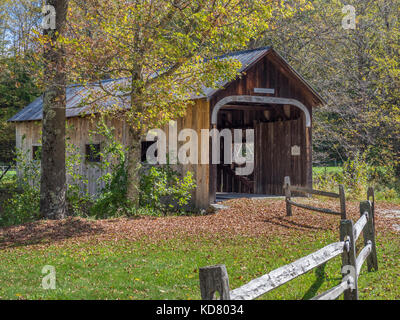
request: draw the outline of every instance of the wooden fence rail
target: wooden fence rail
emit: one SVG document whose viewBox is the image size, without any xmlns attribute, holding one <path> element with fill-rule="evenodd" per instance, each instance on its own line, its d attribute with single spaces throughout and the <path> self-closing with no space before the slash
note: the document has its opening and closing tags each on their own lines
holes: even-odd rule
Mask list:
<svg viewBox="0 0 400 320">
<path fill-rule="evenodd" d="M 221 300 L 252 300 L 298 277 L 340 255 L 342 258 L 342 272 L 343 278 L 341 283 L 335 287 L 313 298 L 312 300 L 329 300 L 336 299 L 343 294 L 345 300 L 358 300 L 358 287 L 357 282 L 363 262 L 367 261 L 368 271 L 378 270 L 375 239 L 375 229 L 372 210 L 373 205 L 370 201 L 360 202 L 360 218 L 355 224 L 350 220 L 341 220 L 340 229 L 340 241 L 335 243 L 330 244 L 319 250 L 294 262 L 274 270 L 269 273 L 257 278 L 238 288 L 230 291 L 229 284 L 229 278 L 225 265 L 219 265 L 200 268 L 199 272 L 201 295 L 203 300 L 213 300 L 217 298 L 217 292 Z M 365 247 L 361 251 L 357 258 L 356 249 L 356 242 L 359 237 L 363 231 Z"/>
<path fill-rule="evenodd" d="M 349 290 L 354 289 L 354 278 L 352 277 L 348 277 L 347 279 L 342 281 L 339 285 L 315 297 L 310 300 L 334 300 L 341 296 L 346 290 Z"/>
<path fill-rule="evenodd" d="M 12 167 L 11 165 L 7 166 L 0 166 L 1 171 L 0 174 L 0 182 L 3 178 Z"/>
<path fill-rule="evenodd" d="M 315 190 L 311 188 L 296 186 L 291 185 L 290 178 L 288 176 L 284 178 L 284 190 L 285 194 L 286 208 L 287 216 L 292 216 L 292 206 L 294 206 L 313 211 L 329 214 L 336 215 L 340 215 L 342 219 L 346 219 L 346 205 L 344 187 L 341 185 L 339 185 L 339 192 L 337 193 Z M 292 196 L 292 192 L 296 192 L 306 194 L 312 194 L 326 197 L 337 198 L 340 200 L 340 205 L 341 209 L 340 212 L 335 211 L 328 209 L 323 208 L 319 208 L 304 204 L 297 203 L 291 200 Z"/>
</svg>

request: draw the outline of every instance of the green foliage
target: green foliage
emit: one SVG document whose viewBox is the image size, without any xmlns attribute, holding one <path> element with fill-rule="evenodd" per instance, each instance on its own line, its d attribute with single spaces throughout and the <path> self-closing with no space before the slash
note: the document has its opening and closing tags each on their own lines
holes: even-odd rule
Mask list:
<svg viewBox="0 0 400 320">
<path fill-rule="evenodd" d="M 393 166 L 388 166 L 386 167 L 376 167 L 370 168 L 368 175 L 369 175 L 370 184 L 375 187 L 375 195 L 377 200 L 389 201 L 393 202 L 394 201 L 400 202 L 400 181 L 396 174 L 396 168 Z"/>
<path fill-rule="evenodd" d="M 34 221 L 40 219 L 40 193 L 38 189 L 30 187 L 26 189 L 20 193 L 16 193 L 9 199 L 5 202 L 3 211 L 0 215 L 0 226 L 5 226 L 16 225 Z"/>
<path fill-rule="evenodd" d="M 81 166 L 83 160 L 78 147 L 71 143 L 69 137 L 66 140 L 66 173 L 69 178 L 66 197 L 68 206 L 68 211 L 69 215 L 78 215 L 83 216 L 87 215 L 88 210 L 92 202 L 91 197 L 88 191 L 88 179 L 84 175 L 80 173 L 79 167 Z M 67 131 L 73 130 L 73 128 L 68 128 L 67 126 Z"/>
<path fill-rule="evenodd" d="M 6 190 L 14 190 L 17 186 L 16 171 L 14 170 L 9 170 L 5 175 L 0 181 L 0 191 L 1 189 Z"/>
<path fill-rule="evenodd" d="M 338 182 L 340 178 L 340 174 L 336 172 L 320 172 L 319 170 L 313 173 L 313 179 L 314 189 L 319 190 L 335 192 L 337 192 L 338 185 L 339 183 Z"/>
<path fill-rule="evenodd" d="M 97 123 L 95 131 L 90 133 L 91 139 L 96 135 L 102 137 L 101 148 L 99 152 L 101 162 L 88 164 L 97 167 L 103 173 L 97 181 L 100 191 L 97 197 L 89 194 L 88 185 L 88 177 L 80 173 L 79 169 L 84 159 L 78 147 L 74 145 L 67 138 L 66 147 L 67 154 L 66 161 L 66 170 L 68 177 L 67 195 L 68 211 L 69 215 L 88 217 L 102 219 L 127 215 L 158 215 L 174 211 L 182 215 L 191 198 L 191 191 L 196 187 L 191 171 L 182 177 L 168 165 L 162 168 L 153 167 L 141 177 L 141 187 L 140 194 L 142 207 L 136 208 L 126 198 L 127 192 L 128 180 L 126 160 L 127 149 L 115 139 L 114 129 L 108 126 L 103 116 Z M 0 218 L 0 225 L 7 225 L 18 224 L 39 219 L 40 186 L 40 161 L 31 159 L 29 150 L 24 153 L 18 149 L 16 159 L 21 175 L 18 192 L 14 192 L 11 198 L 5 202 L 4 211 Z M 39 148 L 36 155 L 39 156 Z M 68 131 L 74 128 L 67 128 Z"/>
<path fill-rule="evenodd" d="M 0 163 L 2 158 L 6 160 L 12 158 L 11 152 L 8 150 L 14 151 L 15 141 L 15 129 L 13 123 L 7 123 L 7 120 L 13 116 L 17 112 L 30 103 L 33 99 L 39 95 L 39 90 L 35 82 L 36 67 L 30 59 L 29 54 L 25 57 L 0 57 Z"/>
<path fill-rule="evenodd" d="M 113 167 L 111 173 L 105 174 L 101 179 L 105 182 L 105 186 L 102 190 L 99 196 L 95 201 L 94 205 L 90 209 L 90 215 L 94 217 L 102 219 L 124 215 L 127 211 L 129 207 L 126 196 L 127 190 L 127 175 L 124 156 L 122 157 L 118 163 L 112 166 Z"/>
<path fill-rule="evenodd" d="M 99 166 L 100 171 L 105 172 L 99 179 L 98 184 L 103 183 L 104 187 L 101 191 L 97 199 L 94 199 L 94 203 L 89 212 L 90 216 L 101 219 L 120 216 L 125 214 L 128 203 L 126 198 L 127 188 L 126 155 L 127 150 L 123 145 L 114 138 L 114 130 L 106 124 L 105 118 L 101 117 L 94 132 L 91 132 L 91 136 L 96 134 L 102 136 L 104 139 L 99 155 L 101 159 L 100 163 L 92 164 Z"/>
<path fill-rule="evenodd" d="M 344 185 L 347 199 L 365 199 L 368 187 L 374 187 L 377 200 L 392 201 L 397 201 L 400 197 L 400 184 L 395 174 L 395 166 L 379 167 L 369 165 L 366 160 L 366 156 L 357 153 L 352 157 L 350 157 L 344 162 L 343 167 L 324 171 L 319 168 L 314 170 L 313 177 L 315 189 L 337 192 L 337 188 L 339 184 Z"/>
<path fill-rule="evenodd" d="M 400 193 L 394 189 L 384 187 L 375 192 L 375 199 L 378 201 L 397 202 L 395 203 L 400 202 Z"/>
<path fill-rule="evenodd" d="M 310 8 L 302 8 L 289 17 L 277 16 L 275 27 L 268 30 L 263 41 L 257 41 L 257 45 L 267 45 L 271 44 L 288 59 L 289 63 L 313 85 L 326 101 L 325 105 L 314 109 L 313 128 L 313 159 L 323 161 L 335 159 L 341 162 L 347 160 L 348 156 L 359 151 L 367 156 L 368 164 L 375 166 L 398 166 L 397 176 L 400 177 L 400 63 L 400 21 L 398 17 L 400 10 L 400 0 L 380 0 L 368 1 L 362 0 L 340 1 L 312 0 Z M 345 4 L 353 5 L 356 10 L 356 30 L 344 30 L 341 22 L 345 15 L 341 12 Z"/>
<path fill-rule="evenodd" d="M 19 150 L 17 152 L 17 157 L 16 161 L 18 162 L 21 173 L 21 177 L 18 182 L 19 185 L 17 190 L 12 190 L 12 195 L 9 199 L 5 201 L 3 211 L 0 215 L 0 226 L 6 226 L 20 224 L 33 221 L 40 218 L 40 190 L 39 186 L 40 178 L 40 162 L 30 159 L 28 150 L 26 153 Z"/>
<path fill-rule="evenodd" d="M 25 57 L 0 57 L 0 108 L 11 108 L 11 112 L 14 112 L 30 103 L 33 99 L 39 95 L 39 90 L 35 82 L 34 73 L 37 68 L 32 62 L 31 58 L 28 53 Z"/>
<path fill-rule="evenodd" d="M 166 214 L 172 211 L 180 213 L 183 213 L 191 198 L 191 192 L 196 186 L 193 176 L 193 173 L 189 171 L 182 177 L 177 171 L 173 170 L 169 164 L 158 167 L 153 166 L 148 169 L 146 173 L 142 176 L 140 184 L 140 200 L 141 206 L 155 210 Z"/>
<path fill-rule="evenodd" d="M 352 198 L 356 199 L 361 197 L 366 194 L 367 190 L 368 176 L 368 165 L 366 161 L 364 156 L 357 152 L 354 157 L 350 158 L 344 162 L 343 167 L 342 178 L 340 182 L 344 185 L 346 190 L 348 191 L 348 195 Z"/>
<path fill-rule="evenodd" d="M 168 165 L 164 167 L 151 167 L 148 172 L 141 175 L 140 184 L 140 207 L 136 208 L 128 201 L 127 197 L 128 179 L 126 157 L 127 151 L 125 147 L 114 138 L 114 131 L 106 123 L 103 116 L 97 125 L 95 133 L 105 138 L 100 153 L 102 161 L 99 165 L 101 170 L 106 173 L 99 178 L 99 183 L 104 183 L 104 187 L 90 209 L 89 215 L 101 219 L 126 215 L 130 216 L 137 215 L 157 215 L 173 211 L 181 214 L 189 203 L 191 196 L 191 191 L 195 188 L 195 184 L 193 180 L 193 174 L 189 171 L 182 179 L 177 171 L 175 171 Z"/>
</svg>

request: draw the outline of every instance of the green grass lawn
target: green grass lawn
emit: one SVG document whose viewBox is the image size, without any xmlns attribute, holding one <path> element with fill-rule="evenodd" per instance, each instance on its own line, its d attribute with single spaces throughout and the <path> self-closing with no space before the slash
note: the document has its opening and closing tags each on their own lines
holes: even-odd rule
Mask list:
<svg viewBox="0 0 400 320">
<path fill-rule="evenodd" d="M 14 170 L 9 170 L 5 175 L 0 181 L 0 189 L 5 188 L 7 188 L 11 186 L 14 186 L 16 179 L 16 171 Z M 2 172 L 0 172 L 0 177 L 2 174 Z"/>
<path fill-rule="evenodd" d="M 343 168 L 338 166 L 336 167 L 313 167 L 313 173 L 316 174 L 329 174 L 338 173 L 342 172 Z"/>
<path fill-rule="evenodd" d="M 0 299 L 200 299 L 198 275 L 198 267 L 222 263 L 227 265 L 231 288 L 235 288 L 276 268 L 291 262 L 316 250 L 330 243 L 338 240 L 338 233 L 331 231 L 324 231 L 309 235 L 269 239 L 234 236 L 229 239 L 222 237 L 212 238 L 193 236 L 193 238 L 180 238 L 165 240 L 115 241 L 105 241 L 96 243 L 75 241 L 56 244 L 33 246 L 28 245 L 0 250 Z M 368 273 L 364 265 L 359 279 L 360 299 L 400 299 L 400 238 L 386 233 L 386 237 L 378 236 L 378 251 L 379 271 Z M 340 270 L 341 262 L 339 257 L 328 263 L 325 269 L 314 270 L 263 296 L 262 299 L 308 299 L 338 284 L 341 278 Z M 41 270 L 44 265 L 51 265 L 56 268 L 57 286 L 56 290 L 45 290 L 41 288 L 42 275 Z"/>
<path fill-rule="evenodd" d="M 11 177 L 15 177 L 16 175 L 16 170 L 9 170 L 6 174 L 6 176 Z"/>
</svg>

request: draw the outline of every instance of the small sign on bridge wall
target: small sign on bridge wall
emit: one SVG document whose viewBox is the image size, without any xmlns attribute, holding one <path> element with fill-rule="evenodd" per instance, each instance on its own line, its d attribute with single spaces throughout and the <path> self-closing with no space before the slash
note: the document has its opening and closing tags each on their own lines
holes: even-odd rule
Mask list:
<svg viewBox="0 0 400 320">
<path fill-rule="evenodd" d="M 294 156 L 300 156 L 301 154 L 301 150 L 300 146 L 296 145 L 294 146 L 292 146 L 291 151 L 291 155 Z"/>
<path fill-rule="evenodd" d="M 265 94 L 275 94 L 275 89 L 271 88 L 254 88 L 254 93 Z"/>
</svg>

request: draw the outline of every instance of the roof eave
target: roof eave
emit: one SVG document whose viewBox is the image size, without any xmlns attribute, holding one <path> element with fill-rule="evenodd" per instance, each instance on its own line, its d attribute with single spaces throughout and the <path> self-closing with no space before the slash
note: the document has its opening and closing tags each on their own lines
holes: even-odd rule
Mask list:
<svg viewBox="0 0 400 320">
<path fill-rule="evenodd" d="M 303 78 L 303 76 L 295 69 L 290 65 L 286 59 L 275 50 L 272 47 L 270 52 L 267 53 L 271 53 L 273 54 L 281 60 L 299 80 L 303 83 L 316 99 L 319 103 L 315 104 L 318 105 L 324 105 L 328 103 L 325 100 L 309 82 Z"/>
</svg>

